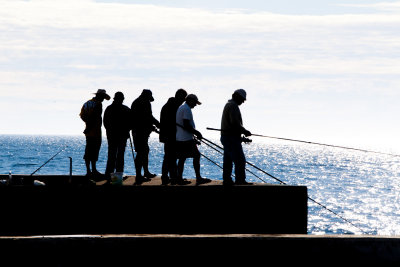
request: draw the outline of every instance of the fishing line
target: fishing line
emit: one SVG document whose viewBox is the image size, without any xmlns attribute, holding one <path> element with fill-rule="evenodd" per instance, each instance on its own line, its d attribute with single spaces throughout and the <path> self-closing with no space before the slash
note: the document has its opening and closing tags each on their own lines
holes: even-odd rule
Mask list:
<svg viewBox="0 0 400 267">
<path fill-rule="evenodd" d="M 202 140 L 201 138 L 200 141 L 213 149 L 219 153 L 223 155 L 223 152 L 222 152 L 218 150 L 214 147 L 210 145 L 211 144 L 215 146 L 222 150 L 223 151 L 224 149 L 220 146 L 203 137 L 202 136 Z M 251 171 L 246 168 L 244 169 L 265 183 L 267 183 L 267 182 L 257 175 Z M 216 163 L 204 155 L 202 154 L 203 158 L 204 157 L 218 166 L 222 169 L 224 169 L 221 167 Z M 178 126 L 183 129 L 186 129 L 181 124 L 177 123 L 176 122 L 176 126 Z M 210 144 L 203 142 L 206 141 L 210 143 Z M 272 175 L 271 177 L 273 177 Z"/>
<path fill-rule="evenodd" d="M 347 219 L 330 209 L 324 205 L 309 197 L 308 198 L 308 199 L 317 204 L 326 210 L 332 213 L 343 220 L 344 221 L 361 231 L 364 234 L 369 234 L 362 229 Z"/>
<path fill-rule="evenodd" d="M 245 168 L 245 170 L 260 180 L 265 183 L 267 183 L 266 181 L 253 172 L 247 168 Z M 219 153 L 223 155 L 223 152 L 217 149 L 211 145 L 207 143 L 202 140 L 201 139 L 202 143 L 203 143 L 209 147 L 213 149 Z M 223 169 L 222 166 L 221 168 Z M 210 142 L 209 140 L 208 142 Z"/>
<path fill-rule="evenodd" d="M 270 174 L 263 170 L 259 168 L 253 164 L 247 161 L 245 162 L 254 168 L 262 172 L 270 177 L 274 179 L 282 184 L 286 184 L 284 182 Z M 224 150 L 224 148 L 203 137 L 204 140 L 218 148 L 222 150 Z M 246 168 L 245 167 L 246 171 L 247 171 L 265 183 L 267 182 L 265 181 L 261 178 Z M 223 152 L 217 150 L 211 146 L 204 142 L 202 143 L 204 143 L 220 153 L 223 154 Z"/>
<path fill-rule="evenodd" d="M 364 234 L 368 234 L 368 233 L 350 221 L 331 209 L 330 209 L 321 203 L 308 196 L 306 197 L 314 203 L 320 206 L 324 209 L 330 212 L 341 219 L 345 222 L 358 229 L 359 230 Z M 247 161 L 246 162 L 246 163 L 260 171 L 266 174 L 272 178 L 278 181 L 282 184 L 286 185 L 288 184 L 275 177 L 269 174 L 260 168 L 253 164 Z M 224 149 L 222 147 L 203 137 L 203 139 L 211 144 L 212 144 L 222 150 Z"/>
<path fill-rule="evenodd" d="M 204 153 L 199 152 L 201 156 L 202 156 L 215 165 L 221 169 L 222 169 L 224 168 L 217 163 L 208 157 L 203 154 Z"/>
<path fill-rule="evenodd" d="M 396 154 L 380 152 L 371 150 L 362 149 L 350 147 L 341 146 L 328 144 L 321 143 L 294 139 L 278 137 L 262 135 L 258 134 L 251 134 L 251 136 L 261 137 L 266 138 L 282 140 L 287 141 L 304 143 L 309 144 L 324 146 L 336 148 L 338 148 L 350 150 L 363 152 L 368 153 L 372 153 L 384 155 L 387 155 L 395 157 L 400 157 L 400 155 Z M 207 127 L 207 130 L 219 131 L 223 130 L 219 129 Z"/>
<path fill-rule="evenodd" d="M 133 146 L 131 135 L 129 132 L 129 137 L 131 152 L 132 153 L 134 168 L 135 166 L 135 158 Z"/>
<path fill-rule="evenodd" d="M 68 147 L 67 145 L 59 151 L 53 156 L 42 165 L 40 167 L 30 174 L 30 176 L 32 176 L 37 172 L 43 167 L 46 165 L 52 160 L 59 154 L 67 148 Z"/>
<path fill-rule="evenodd" d="M 363 234 L 368 234 L 364 230 L 357 226 L 347 219 L 332 210 L 328 208 L 324 205 L 308 196 L 307 197 L 307 198 L 316 204 L 320 206 L 333 214 L 354 227 L 360 230 Z M 247 161 L 246 162 L 246 163 L 260 171 L 266 174 L 270 177 L 278 181 L 282 184 L 287 185 L 286 183 L 277 178 L 270 174 L 253 164 Z M 203 141 L 205 141 L 213 145 L 223 151 L 225 149 L 224 148 L 207 139 L 203 137 L 202 136 L 203 143 L 208 144 Z M 206 129 L 210 130 L 214 130 L 221 131 L 220 129 L 208 128 Z M 178 126 L 182 128 L 184 128 L 181 124 L 175 124 Z M 266 137 L 268 136 L 264 136 L 262 137 Z M 218 151 L 217 149 L 214 150 Z M 379 153 L 381 152 L 376 152 Z"/>
</svg>

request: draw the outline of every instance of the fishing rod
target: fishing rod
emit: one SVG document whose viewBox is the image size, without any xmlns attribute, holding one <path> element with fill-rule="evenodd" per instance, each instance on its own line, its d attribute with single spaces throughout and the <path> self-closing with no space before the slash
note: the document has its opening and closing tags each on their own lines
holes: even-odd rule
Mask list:
<svg viewBox="0 0 400 267">
<path fill-rule="evenodd" d="M 131 150 L 133 159 L 134 167 L 135 165 L 135 160 L 133 146 L 131 135 L 129 132 L 129 137 Z"/>
<path fill-rule="evenodd" d="M 202 156 L 215 165 L 221 169 L 222 169 L 224 168 L 217 163 L 208 157 L 203 154 L 204 153 L 199 152 L 201 156 Z"/>
<path fill-rule="evenodd" d="M 223 169 L 223 167 L 222 166 L 211 159 L 203 154 L 204 153 L 199 152 L 201 156 L 202 156 L 215 165 L 221 169 Z M 246 168 L 246 172 L 247 171 L 265 183 L 267 182 L 265 181 L 261 178 Z M 234 173 L 233 175 L 232 173 L 232 177 L 235 177 Z M 204 144 L 206 144 L 205 142 Z"/>
<path fill-rule="evenodd" d="M 345 222 L 351 225 L 359 230 L 364 234 L 368 234 L 368 233 L 347 219 L 331 209 L 319 202 L 308 196 L 307 197 L 308 199 L 314 203 L 318 205 L 324 209 L 330 212 L 341 219 Z M 246 163 L 260 171 L 266 174 L 272 178 L 278 181 L 282 184 L 286 185 L 288 184 L 275 177 L 269 174 L 260 168 L 253 164 L 247 161 L 246 162 Z M 205 140 L 216 147 L 217 147 L 222 150 L 224 149 L 222 147 L 207 139 L 203 137 L 204 141 Z"/>
<path fill-rule="evenodd" d="M 263 173 L 279 182 L 282 184 L 286 184 L 284 182 L 274 176 L 259 168 L 253 164 L 247 161 L 246 162 L 247 164 L 262 172 Z M 213 145 L 216 147 L 217 147 L 222 150 L 224 150 L 224 148 L 203 137 L 202 140 L 204 140 Z M 252 173 L 254 175 L 251 171 L 248 172 Z M 265 180 L 260 179 L 263 181 Z M 256 177 L 258 176 L 256 175 L 255 175 Z"/>
<path fill-rule="evenodd" d="M 43 167 L 46 165 L 52 160 L 59 154 L 67 148 L 68 147 L 67 145 L 59 151 L 53 156 L 42 165 L 29 175 L 32 176 L 37 172 Z"/>
<path fill-rule="evenodd" d="M 365 231 L 347 219 L 327 207 L 321 203 L 308 196 L 307 197 L 307 198 L 316 204 L 320 206 L 326 210 L 330 212 L 344 221 L 356 228 L 360 230 L 363 234 L 367 234 Z M 253 164 L 247 161 L 246 162 L 246 163 L 260 171 L 266 174 L 270 177 L 278 181 L 282 184 L 286 185 L 288 184 L 284 182 L 270 174 Z M 207 138 L 202 137 L 201 140 L 204 140 L 218 148 L 222 150 L 224 150 L 224 148 L 207 139 Z M 211 130 L 216 130 L 221 131 L 220 129 L 208 128 L 206 129 Z M 181 125 L 179 124 L 175 124 L 178 126 L 182 128 L 185 128 Z"/>
<path fill-rule="evenodd" d="M 251 134 L 251 136 L 261 137 L 266 138 L 282 140 L 287 141 L 304 143 L 309 144 L 324 146 L 338 148 L 362 152 L 379 154 L 383 155 L 387 155 L 395 157 L 400 157 L 400 155 L 396 154 L 380 152 L 376 151 L 369 150 L 343 146 L 327 144 L 323 143 L 314 142 L 301 140 L 286 138 L 270 136 L 257 134 Z M 214 128 L 207 127 L 207 130 L 220 131 L 220 132 L 223 130 Z"/>
<path fill-rule="evenodd" d="M 265 183 L 267 183 L 266 181 L 253 172 L 247 168 L 245 168 L 245 170 L 260 180 Z M 223 155 L 223 152 L 222 152 L 206 142 L 203 141 L 205 140 L 201 140 L 202 144 L 203 143 L 214 150 Z M 207 157 L 202 154 L 206 159 Z M 223 168 L 219 166 L 222 170 Z M 212 160 L 211 162 L 213 162 L 215 164 Z M 210 142 L 209 140 L 208 142 Z"/>
<path fill-rule="evenodd" d="M 213 144 L 218 147 L 218 148 L 223 150 L 223 148 L 213 143 L 209 140 L 203 137 L 202 136 L 202 140 L 201 138 L 200 141 L 218 152 L 221 154 L 224 154 L 220 151 L 219 151 L 215 148 L 203 141 L 205 140 L 212 144 Z M 204 154 L 200 153 L 201 155 L 214 164 L 222 169 L 224 169 L 221 166 L 206 156 Z M 247 171 L 265 183 L 267 182 L 253 172 L 245 168 L 246 170 Z M 176 125 L 183 129 L 186 129 L 181 124 L 177 123 L 176 124 Z M 272 177 L 274 176 L 269 175 Z"/>
</svg>

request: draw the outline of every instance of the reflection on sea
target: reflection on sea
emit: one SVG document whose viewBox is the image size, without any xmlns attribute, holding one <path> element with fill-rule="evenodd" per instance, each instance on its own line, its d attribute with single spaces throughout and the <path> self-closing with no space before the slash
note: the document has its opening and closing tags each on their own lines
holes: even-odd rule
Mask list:
<svg viewBox="0 0 400 267">
<path fill-rule="evenodd" d="M 309 196 L 350 221 L 369 234 L 378 235 L 400 235 L 400 203 L 399 199 L 400 181 L 400 158 L 388 156 L 304 144 L 282 143 L 254 143 L 244 146 L 246 156 L 248 161 L 290 185 L 307 185 Z M 67 149 L 43 168 L 36 174 L 69 174 L 69 157 L 73 158 L 73 174 L 85 174 L 85 168 L 83 158 L 85 141 L 84 137 L 58 136 L 0 136 L 0 173 L 30 174 L 37 168 L 59 151 L 63 146 L 68 145 Z M 361 234 L 361 231 L 309 200 L 308 233 L 313 234 Z M 155 137 L 150 140 L 151 149 L 150 156 L 150 171 L 160 174 L 163 155 L 163 147 Z M 202 176 L 213 179 L 222 179 L 222 170 L 204 158 L 200 161 L 202 165 Z M 201 144 L 200 151 L 216 162 L 222 165 L 222 155 L 206 146 Z M 104 171 L 107 158 L 107 142 L 104 138 L 97 169 Z M 130 147 L 125 153 L 125 174 L 135 174 Z M 280 184 L 268 176 L 248 166 L 253 171 L 268 183 Z M 194 172 L 189 159 L 184 172 L 184 177 L 195 177 Z M 248 173 L 248 181 L 262 182 L 252 175 Z"/>
</svg>

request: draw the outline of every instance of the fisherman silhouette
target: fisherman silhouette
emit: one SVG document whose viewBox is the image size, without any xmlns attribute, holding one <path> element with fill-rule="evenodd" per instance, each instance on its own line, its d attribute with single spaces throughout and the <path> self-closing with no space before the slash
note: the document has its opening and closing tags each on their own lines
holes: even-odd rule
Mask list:
<svg viewBox="0 0 400 267">
<path fill-rule="evenodd" d="M 195 171 L 196 177 L 196 185 L 207 183 L 211 181 L 210 179 L 202 178 L 200 172 L 200 153 L 197 147 L 197 143 L 198 141 L 193 138 L 194 134 L 198 139 L 202 139 L 202 134 L 195 129 L 195 124 L 193 119 L 193 115 L 191 110 L 197 105 L 202 105 L 198 100 L 197 96 L 193 94 L 189 94 L 186 98 L 185 104 L 181 105 L 178 109 L 176 115 L 176 131 L 177 129 L 176 136 L 178 156 L 178 178 L 181 182 L 183 179 L 182 174 L 183 176 L 184 165 L 186 158 L 193 158 L 193 166 Z"/>
<path fill-rule="evenodd" d="M 86 126 L 84 133 L 86 137 L 86 144 L 84 158 L 86 166 L 87 172 L 86 177 L 91 178 L 97 179 L 102 177 L 103 175 L 97 171 L 96 167 L 96 163 L 98 159 L 100 149 L 102 140 L 102 133 L 101 129 L 102 125 L 102 103 L 104 99 L 109 100 L 110 96 L 106 92 L 106 90 L 102 89 L 97 89 L 99 90 L 95 93 L 95 97 L 88 101 L 82 106 L 80 115 L 81 119 L 85 122 Z M 93 167 L 90 170 L 90 164 Z"/>
<path fill-rule="evenodd" d="M 150 173 L 148 167 L 148 161 L 149 149 L 148 140 L 150 135 L 152 131 L 156 131 L 157 126 L 159 129 L 160 124 L 158 120 L 153 117 L 152 113 L 151 104 L 154 100 L 151 90 L 147 89 L 144 89 L 139 97 L 135 100 L 133 102 L 131 106 L 132 133 L 135 149 L 137 153 L 135 161 L 136 175 L 136 180 L 135 184 L 140 184 L 151 179 L 157 175 Z M 143 176 L 141 173 L 142 167 L 144 171 Z"/>
<path fill-rule="evenodd" d="M 159 138 L 160 142 L 164 143 L 164 157 L 162 167 L 162 174 L 161 179 L 163 185 L 167 185 L 170 181 L 172 185 L 173 184 L 186 184 L 182 179 L 178 180 L 176 160 L 177 160 L 176 141 L 176 115 L 178 108 L 182 105 L 185 100 L 187 93 L 184 89 L 180 89 L 175 93 L 175 97 L 169 98 L 166 104 L 162 107 L 160 115 L 160 133 Z"/>
<path fill-rule="evenodd" d="M 241 135 L 250 136 L 252 133 L 244 128 L 240 111 L 239 106 L 245 102 L 246 98 L 246 91 L 243 89 L 238 89 L 232 94 L 232 99 L 227 102 L 224 108 L 221 121 L 221 142 L 224 146 L 223 167 L 223 185 L 232 185 L 233 183 L 231 176 L 232 173 L 233 163 L 235 164 L 235 184 L 239 185 L 250 184 L 246 181 L 245 168 L 246 161 L 241 142 L 242 142 Z"/>
<path fill-rule="evenodd" d="M 107 165 L 105 173 L 106 178 L 108 183 L 110 183 L 110 174 L 116 172 L 124 172 L 124 157 L 127 139 L 129 138 L 129 132 L 132 127 L 130 127 L 131 119 L 131 112 L 129 108 L 123 104 L 124 99 L 124 94 L 121 92 L 116 92 L 115 94 L 113 103 L 107 107 L 104 113 L 104 120 L 103 120 L 106 130 L 108 145 L 108 156 Z"/>
</svg>

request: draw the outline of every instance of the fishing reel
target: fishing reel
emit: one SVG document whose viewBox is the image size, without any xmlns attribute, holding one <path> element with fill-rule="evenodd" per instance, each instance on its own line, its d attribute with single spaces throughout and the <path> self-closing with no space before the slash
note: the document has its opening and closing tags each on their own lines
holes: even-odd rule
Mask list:
<svg viewBox="0 0 400 267">
<path fill-rule="evenodd" d="M 196 145 L 201 145 L 201 141 L 196 137 L 194 137 L 194 141 Z"/>
<path fill-rule="evenodd" d="M 249 144 L 253 141 L 252 140 L 244 136 L 241 137 L 241 142 L 246 143 L 244 144 Z"/>
<path fill-rule="evenodd" d="M 152 131 L 158 134 L 160 134 L 160 131 L 157 127 L 153 126 Z"/>
</svg>

